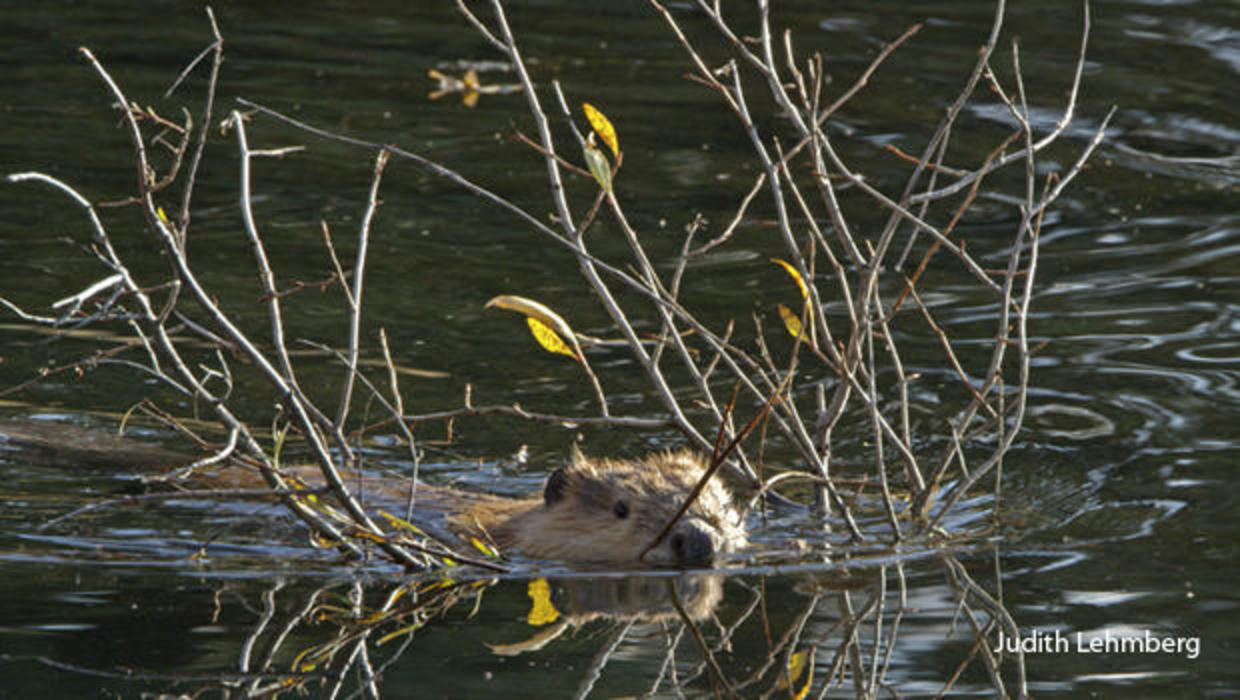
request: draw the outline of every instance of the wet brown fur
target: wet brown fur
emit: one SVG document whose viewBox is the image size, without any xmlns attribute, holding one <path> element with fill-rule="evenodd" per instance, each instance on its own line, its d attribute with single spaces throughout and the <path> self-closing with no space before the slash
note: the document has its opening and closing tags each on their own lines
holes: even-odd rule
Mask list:
<svg viewBox="0 0 1240 700">
<path fill-rule="evenodd" d="M 636 460 L 587 458 L 575 450 L 571 462 L 548 476 L 542 498 L 482 500 L 451 519 L 457 529 L 481 529 L 502 547 L 532 558 L 578 562 L 615 563 L 642 563 L 671 566 L 710 566 L 718 555 L 738 550 L 746 544 L 744 523 L 725 487 L 714 477 L 660 545 L 639 559 L 639 555 L 673 517 L 707 468 L 699 454 L 685 451 L 652 453 Z"/>
</svg>

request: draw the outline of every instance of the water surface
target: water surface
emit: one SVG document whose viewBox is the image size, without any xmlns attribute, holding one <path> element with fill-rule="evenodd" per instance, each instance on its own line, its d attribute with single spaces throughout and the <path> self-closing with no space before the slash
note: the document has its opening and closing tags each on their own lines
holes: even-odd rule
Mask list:
<svg viewBox="0 0 1240 700">
<path fill-rule="evenodd" d="M 1240 229 L 1236 212 L 1240 11 L 1230 3 L 1097 3 L 1078 121 L 1047 167 L 1067 167 L 1112 105 L 1119 106 L 1102 149 L 1045 220 L 1032 332 L 1048 344 L 1037 354 L 1027 427 L 1006 461 L 1002 537 L 936 550 L 877 546 L 846 563 L 826 563 L 803 513 L 778 511 L 754 538 L 769 556 L 716 581 L 720 602 L 702 629 L 706 655 L 670 605 L 670 590 L 691 602 L 702 581 L 665 574 L 597 579 L 557 567 L 500 578 L 408 579 L 381 563 L 351 566 L 303 546 L 304 534 L 272 508 L 183 502 L 111 510 L 44 531 L 39 523 L 127 485 L 130 474 L 47 464 L 3 452 L 0 696 L 69 696 L 273 683 L 297 661 L 322 658 L 317 673 L 335 668 L 364 644 L 386 694 L 565 696 L 760 694 L 778 687 L 778 669 L 814 650 L 814 693 L 853 694 L 830 673 L 850 614 L 881 601 L 884 626 L 859 628 L 887 683 L 902 695 L 993 693 L 993 680 L 972 656 L 971 620 L 956 605 L 962 572 L 999 594 L 1021 630 L 1098 638 L 1155 635 L 1200 639 L 1200 653 L 1026 653 L 1027 688 L 1038 695 L 1170 696 L 1226 693 L 1240 683 L 1236 599 L 1237 494 L 1229 485 L 1240 450 Z M 394 162 L 386 173 L 369 266 L 367 332 L 388 331 L 416 412 L 458 407 L 468 384 L 477 403 L 519 403 L 534 410 L 590 413 L 592 394 L 569 364 L 535 349 L 514 317 L 482 309 L 491 296 L 513 292 L 550 301 L 583 332 L 608 335 L 605 317 L 579 281 L 574 263 L 511 217 L 407 163 Z M 472 110 L 451 95 L 431 102 L 426 71 L 479 67 L 484 83 L 513 82 L 495 54 L 449 6 L 396 11 L 384 4 L 322 3 L 287 13 L 230 3 L 214 7 L 227 42 L 220 111 L 242 96 L 343 134 L 402 146 L 438 160 L 540 214 L 550 212 L 541 158 L 510 138 L 514 128 L 533 133 L 521 95 L 484 95 Z M 510 18 L 541 91 L 558 79 L 573 100 L 597 103 L 619 127 L 626 155 L 618 191 L 654 254 L 671 255 L 696 212 L 722 227 L 755 176 L 744 134 L 710 92 L 682 78 L 690 64 L 654 12 L 638 3 L 587 11 L 571 3 L 515 7 Z M 104 90 L 74 49 L 89 45 L 132 97 L 171 117 L 198 105 L 204 80 L 196 73 L 171 100 L 162 91 L 210 38 L 203 12 L 177 5 L 50 4 L 2 10 L 11 35 L 0 96 L 0 163 L 5 171 L 41 170 L 65 179 L 95 200 L 122 200 L 134 188 L 127 141 Z M 882 184 L 897 182 L 905 167 L 881 150 L 888 143 L 916 154 L 972 63 L 992 19 L 986 3 L 779 3 L 776 24 L 793 28 L 799 49 L 823 51 L 836 88 L 849 84 L 882 45 L 918 21 L 927 25 L 833 122 L 838 148 Z M 255 206 L 274 262 L 284 280 L 321 281 L 330 270 L 318 228 L 326 220 L 347 255 L 370 182 L 373 155 L 255 118 L 250 137 L 265 149 L 305 143 L 307 151 L 257 165 Z M 678 443 L 674 435 L 568 430 L 501 419 L 457 422 L 451 444 L 427 442 L 426 478 L 510 494 L 534 490 L 580 431 L 589 450 L 624 455 Z M 5 184 L 0 193 L 0 295 L 38 312 L 101 274 L 84 248 L 90 233 L 79 211 L 45 187 Z M 235 144 L 223 135 L 210 142 L 195 207 L 190 254 L 225 303 L 258 328 L 264 321 L 237 205 Z M 1047 129 L 1061 106 L 1078 46 L 1081 6 L 1060 1 L 1011 7 L 996 70 L 1009 77 L 1010 41 L 1018 37 L 1032 105 Z M 698 270 L 691 298 L 711 319 L 766 314 L 788 291 L 764 260 L 779 251 L 760 203 L 723 254 Z M 81 377 L 66 371 L 4 398 L 5 415 L 114 429 L 120 415 L 156 388 L 124 367 L 104 366 Z M 4 315 L 0 375 L 7 387 L 90 354 L 94 340 L 42 336 Z M 954 338 L 986 340 L 995 307 L 949 271 L 936 281 L 936 318 Z M 338 344 L 347 323 L 337 292 L 308 291 L 293 300 L 292 334 Z M 983 95 L 958 133 L 959 157 L 981 158 L 1011 128 L 997 104 Z M 627 414 L 652 409 L 639 369 L 624 353 L 609 352 L 596 360 Z M 165 268 L 131 209 L 104 210 L 117 244 L 154 280 Z M 570 625 L 543 646 L 504 656 L 549 627 L 527 622 L 543 574 Z M 982 203 L 965 236 L 1010 235 L 1010 209 Z M 933 338 L 908 338 L 908 370 L 944 374 Z M 380 624 L 356 625 L 404 584 L 409 607 Z M 859 420 L 837 438 L 865 474 L 867 427 Z M 271 400 L 252 377 L 239 378 L 253 416 L 271 417 Z M 594 232 L 598 255 L 623 255 L 619 233 L 604 225 Z M 338 381 L 338 370 L 306 359 L 306 376 Z M 875 225 L 886 215 L 856 207 L 857 226 Z M 702 23 L 689 21 L 695 37 L 723 56 Z M 1012 660 L 1002 666 L 1007 692 L 1019 692 Z M 926 389 L 924 425 L 933 425 L 936 394 Z M 616 601 L 643 602 L 643 616 Z"/>
</svg>

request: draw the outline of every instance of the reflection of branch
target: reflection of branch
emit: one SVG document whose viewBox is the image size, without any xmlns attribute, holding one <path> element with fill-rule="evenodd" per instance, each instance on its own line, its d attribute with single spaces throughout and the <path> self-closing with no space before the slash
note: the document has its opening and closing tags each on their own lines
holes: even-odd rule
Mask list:
<svg viewBox="0 0 1240 700">
<path fill-rule="evenodd" d="M 276 615 L 275 597 L 285 584 L 284 580 L 277 580 L 273 586 L 265 590 L 262 595 L 262 611 L 256 623 L 250 628 L 240 651 L 239 670 L 244 673 L 251 672 L 251 658 L 258 640 Z M 260 681 L 255 680 L 251 686 L 251 693 L 257 690 Z"/>
<path fill-rule="evenodd" d="M 689 632 L 703 656 L 704 662 L 712 672 L 713 679 L 717 685 L 722 687 L 728 696 L 735 696 L 735 691 L 730 684 L 726 675 L 719 665 L 714 653 L 706 641 L 700 629 L 697 624 L 686 611 L 680 599 L 674 580 L 670 579 L 666 582 L 668 595 L 682 623 Z"/>
<path fill-rule="evenodd" d="M 597 689 L 604 669 L 623 654 L 626 665 L 635 659 L 648 659 L 653 680 L 649 694 L 698 694 L 712 687 L 720 697 L 823 697 L 844 693 L 866 698 L 881 697 L 885 690 L 899 691 L 909 677 L 887 678 L 907 601 L 900 564 L 854 569 L 834 567 L 791 579 L 787 575 L 732 582 L 755 593 L 748 605 L 713 611 L 720 577 L 592 577 L 575 575 L 553 583 L 558 619 L 519 644 L 492 646 L 492 652 L 506 656 L 537 651 L 554 655 L 556 638 L 569 629 L 602 624 L 607 634 L 577 635 L 574 647 L 588 640 L 591 663 L 577 672 L 574 696 L 585 697 Z M 436 636 L 426 637 L 427 628 L 453 610 L 470 610 L 470 615 L 453 615 L 450 624 L 492 624 L 495 609 L 475 616 L 492 581 L 417 577 L 398 585 L 351 580 L 318 586 L 292 586 L 279 579 L 259 591 L 257 599 L 240 598 L 246 620 L 216 618 L 217 624 L 242 625 L 245 632 L 232 654 L 225 649 L 211 657 L 236 659 L 217 671 L 191 674 L 128 673 L 121 675 L 44 659 L 43 663 L 75 673 L 130 680 L 166 680 L 190 685 L 197 690 L 243 684 L 251 694 L 307 693 L 316 696 L 382 695 L 384 677 L 420 642 L 436 645 Z M 945 672 L 944 694 L 976 659 L 986 666 L 994 693 L 1027 696 L 1022 658 L 1015 657 L 1015 669 L 990 651 L 996 629 L 1015 638 L 1018 629 L 999 598 L 985 589 L 997 587 L 1002 572 L 995 568 L 995 583 L 985 585 L 972 578 L 961 563 L 949 555 L 927 560 L 942 567 L 972 632 L 972 647 L 961 652 L 954 673 Z M 920 644 L 903 651 L 903 663 L 942 664 L 949 647 Z M 511 630 L 528 631 L 526 620 L 512 620 Z M 769 607 L 774 615 L 755 620 L 753 613 Z M 715 612 L 732 618 L 703 625 Z M 898 592 L 887 585 L 892 574 L 901 581 Z M 686 673 L 676 667 L 688 658 L 694 661 Z M 500 585 L 527 585 L 518 579 Z"/>
<path fill-rule="evenodd" d="M 581 699 L 587 698 L 591 693 L 603 669 L 609 661 L 612 655 L 627 635 L 635 621 L 630 619 L 618 627 L 612 635 L 607 644 L 596 653 L 577 688 L 573 695 L 574 698 Z"/>
<path fill-rule="evenodd" d="M 776 684 L 779 678 L 787 679 L 788 662 L 794 652 L 809 621 L 818 608 L 822 597 L 818 595 L 813 595 L 804 604 L 779 637 L 772 642 L 768 635 L 768 651 L 763 660 L 746 679 L 735 686 L 737 691 L 760 682 L 772 669 L 776 668 Z"/>
<path fill-rule="evenodd" d="M 993 597 L 972 578 L 962 564 L 953 557 L 945 555 L 942 559 L 950 581 L 958 590 L 960 607 L 966 612 L 973 627 L 976 641 L 956 672 L 947 682 L 943 692 L 947 692 L 951 684 L 975 654 L 980 653 L 996 689 L 1004 696 L 1002 678 L 999 668 L 1000 659 L 996 659 L 987 638 L 990 631 L 999 626 L 1010 639 L 1019 639 L 1019 628 L 1003 604 Z M 1015 659 L 1019 697 L 1028 697 L 1028 693 L 1023 652 L 1018 649 L 1015 653 Z M 977 620 L 969 607 L 969 601 L 977 602 L 990 616 L 990 622 L 983 627 Z"/>
</svg>

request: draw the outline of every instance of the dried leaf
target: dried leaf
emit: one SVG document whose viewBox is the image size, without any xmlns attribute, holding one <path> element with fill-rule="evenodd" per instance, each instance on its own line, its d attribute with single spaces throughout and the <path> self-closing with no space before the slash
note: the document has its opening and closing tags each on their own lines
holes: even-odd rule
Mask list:
<svg viewBox="0 0 1240 700">
<path fill-rule="evenodd" d="M 594 131 L 612 152 L 614 157 L 619 158 L 619 152 L 618 139 L 613 125 L 603 113 L 589 103 L 582 103 L 582 108 Z"/>
<path fill-rule="evenodd" d="M 530 582 L 528 586 L 528 594 L 532 601 L 532 605 L 527 617 L 527 623 L 533 626 L 541 626 L 555 621 L 561 615 L 551 600 L 550 587 L 545 578 L 540 578 Z"/>
</svg>

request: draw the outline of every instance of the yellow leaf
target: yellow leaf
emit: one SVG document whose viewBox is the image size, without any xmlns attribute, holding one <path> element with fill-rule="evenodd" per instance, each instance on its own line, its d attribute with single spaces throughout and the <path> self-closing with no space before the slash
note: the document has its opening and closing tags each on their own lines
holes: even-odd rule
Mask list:
<svg viewBox="0 0 1240 700">
<path fill-rule="evenodd" d="M 370 541 L 380 545 L 386 543 L 390 540 L 380 534 L 358 529 L 350 535 L 357 539 Z"/>
<path fill-rule="evenodd" d="M 501 295 L 493 298 L 486 303 L 485 308 L 498 308 L 519 312 L 536 321 L 544 328 L 543 334 L 551 336 L 553 347 L 563 346 L 570 352 L 562 353 L 580 359 L 574 332 L 564 319 L 548 307 L 534 300 L 514 295 Z M 530 323 L 531 331 L 542 346 L 552 352 L 564 352 L 547 345 L 534 325 Z"/>
<path fill-rule="evenodd" d="M 357 624 L 362 627 L 369 627 L 382 622 L 397 614 L 390 610 L 379 610 L 355 620 Z"/>
<path fill-rule="evenodd" d="M 451 588 L 452 586 L 456 585 L 456 580 L 449 576 L 424 586 L 418 590 L 418 594 L 424 594 L 436 591 L 438 590 Z"/>
<path fill-rule="evenodd" d="M 397 528 L 409 531 L 418 536 L 426 536 L 423 530 L 406 520 L 391 514 L 383 510 L 379 510 L 379 515 L 386 519 L 391 525 Z"/>
<path fill-rule="evenodd" d="M 549 327 L 534 317 L 527 317 L 526 321 L 532 334 L 539 344 L 546 350 L 553 353 L 563 354 L 578 360 L 574 351 Z"/>
<path fill-rule="evenodd" d="M 609 162 L 600 150 L 593 144 L 593 132 L 588 139 L 583 149 L 583 153 L 589 170 L 600 186 L 608 193 L 612 193 L 611 167 Z"/>
<path fill-rule="evenodd" d="M 313 653 L 313 648 L 308 648 L 298 654 L 290 665 L 291 668 L 296 669 L 312 669 L 317 665 L 312 661 L 308 661 L 303 664 L 303 659 L 307 656 Z"/>
<path fill-rule="evenodd" d="M 781 674 L 775 685 L 777 690 L 786 690 L 796 684 L 802 676 L 805 676 L 805 684 L 792 696 L 796 700 L 802 700 L 808 693 L 812 686 L 813 678 L 814 654 L 815 648 L 811 647 L 790 655 L 785 674 Z"/>
<path fill-rule="evenodd" d="M 156 213 L 161 222 L 166 224 L 170 223 L 168 218 L 162 207 L 157 207 Z"/>
<path fill-rule="evenodd" d="M 530 582 L 528 586 L 528 594 L 532 601 L 532 605 L 526 622 L 532 626 L 541 626 L 555 621 L 560 614 L 551 600 L 549 584 L 545 578 L 540 578 Z"/>
<path fill-rule="evenodd" d="M 779 258 L 772 258 L 771 262 L 780 266 L 792 277 L 799 290 L 807 310 L 806 316 L 808 320 L 813 321 L 813 307 L 811 306 L 808 288 L 804 280 L 794 266 Z M 780 305 L 778 310 L 788 332 L 795 337 L 801 336 L 804 330 L 799 316 L 793 313 L 786 307 Z"/>
<path fill-rule="evenodd" d="M 470 541 L 473 546 L 485 555 L 489 557 L 496 558 L 500 556 L 497 550 L 476 537 L 471 537 Z"/>
<path fill-rule="evenodd" d="M 797 285 L 803 299 L 809 299 L 809 294 L 806 284 L 799 273 L 794 266 L 783 260 L 778 258 L 772 258 L 770 261 L 780 266 L 791 276 Z"/>
<path fill-rule="evenodd" d="M 594 131 L 612 152 L 614 157 L 619 158 L 619 152 L 618 139 L 614 128 L 606 116 L 599 110 L 589 103 L 582 103 L 582 108 Z"/>
<path fill-rule="evenodd" d="M 381 637 L 377 641 L 377 645 L 382 645 L 391 640 L 400 637 L 408 635 L 414 632 L 423 625 L 419 623 L 399 628 Z"/>
<path fill-rule="evenodd" d="M 411 590 L 410 586 L 401 586 L 389 596 L 388 600 L 386 601 L 388 605 L 392 605 L 399 601 L 401 598 L 406 597 Z"/>
<path fill-rule="evenodd" d="M 779 304 L 777 308 L 786 329 L 794 338 L 803 336 L 803 327 L 799 316 L 794 313 L 785 305 Z"/>
</svg>

